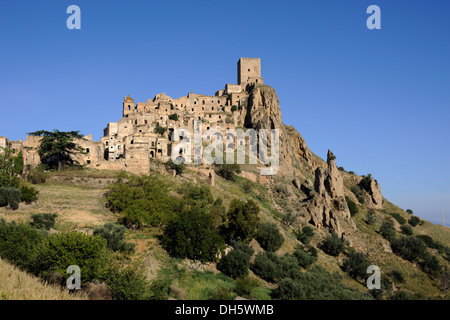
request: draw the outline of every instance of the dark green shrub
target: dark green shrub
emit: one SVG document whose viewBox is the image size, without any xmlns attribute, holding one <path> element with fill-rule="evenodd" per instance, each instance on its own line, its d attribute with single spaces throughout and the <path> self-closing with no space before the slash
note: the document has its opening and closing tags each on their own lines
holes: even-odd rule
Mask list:
<svg viewBox="0 0 450 320">
<path fill-rule="evenodd" d="M 413 235 L 413 230 L 411 226 L 409 225 L 402 225 L 401 228 L 401 232 L 406 235 Z"/>
<path fill-rule="evenodd" d="M 225 244 L 223 239 L 215 228 L 213 217 L 203 208 L 194 207 L 188 210 L 183 210 L 169 221 L 167 225 L 164 229 L 164 233 L 162 237 L 162 246 L 173 256 L 183 258 L 196 259 L 204 262 L 215 261 L 218 253 L 224 248 Z"/>
<path fill-rule="evenodd" d="M 397 270 L 393 270 L 391 273 L 391 276 L 394 281 L 398 283 L 405 283 L 405 279 L 403 273 L 401 271 Z"/>
<path fill-rule="evenodd" d="M 348 256 L 343 262 L 342 269 L 347 273 L 353 278 L 357 280 L 358 278 L 363 279 L 366 277 L 367 273 L 366 274 L 367 269 L 371 264 L 367 257 L 363 254 L 352 249 L 348 252 Z"/>
<path fill-rule="evenodd" d="M 31 221 L 30 225 L 38 229 L 49 230 L 54 227 L 55 221 L 57 214 L 43 213 L 39 214 L 35 214 L 31 216 L 32 221 Z"/>
<path fill-rule="evenodd" d="M 366 175 L 368 176 L 361 176 L 363 177 L 359 184 L 360 187 L 364 190 L 368 191 L 370 190 L 370 186 L 372 178 L 371 174 Z"/>
<path fill-rule="evenodd" d="M 178 121 L 179 118 L 177 114 L 172 114 L 167 117 L 171 120 Z"/>
<path fill-rule="evenodd" d="M 36 248 L 39 247 L 45 236 L 41 231 L 35 229 L 28 225 L 22 224 L 16 224 L 0 222 L 0 257 L 7 260 L 11 263 L 25 270 L 31 270 L 35 262 L 34 253 Z"/>
<path fill-rule="evenodd" d="M 281 247 L 284 242 L 284 238 L 275 224 L 271 223 L 262 223 L 259 228 L 256 239 L 263 249 L 266 250 L 275 252 Z"/>
<path fill-rule="evenodd" d="M 350 198 L 346 196 L 345 198 L 351 215 L 352 217 L 358 213 L 358 208 L 355 202 L 350 199 Z"/>
<path fill-rule="evenodd" d="M 284 279 L 280 281 L 277 288 L 272 292 L 272 297 L 276 299 L 287 300 L 367 300 L 372 298 L 368 294 L 362 293 L 352 288 L 346 286 L 340 282 L 339 277 L 330 274 L 322 268 L 318 266 L 314 266 L 306 272 L 299 273 L 297 278 L 293 279 Z"/>
<path fill-rule="evenodd" d="M 402 217 L 399 213 L 391 213 L 390 215 L 402 225 L 406 223 L 406 219 Z"/>
<path fill-rule="evenodd" d="M 283 274 L 279 266 L 279 260 L 277 255 L 271 252 L 264 252 L 258 254 L 255 258 L 253 263 L 251 266 L 251 270 L 257 275 L 263 279 L 269 282 L 273 282 L 280 278 Z"/>
<path fill-rule="evenodd" d="M 337 234 L 334 232 L 330 233 L 332 234 L 327 235 L 325 239 L 322 243 L 321 245 L 321 249 L 327 254 L 332 256 L 336 256 L 345 251 L 345 244 L 343 239 L 339 238 Z"/>
<path fill-rule="evenodd" d="M 221 164 L 217 165 L 216 172 L 218 175 L 226 179 L 226 180 L 235 181 L 236 179 L 236 174 L 242 173 L 239 164 L 236 164 L 232 163 L 234 164 Z"/>
<path fill-rule="evenodd" d="M 246 254 L 250 257 L 253 256 L 254 252 L 254 250 L 252 247 L 245 243 L 237 241 L 233 241 L 232 240 L 231 245 L 234 249 L 235 250 L 240 251 Z"/>
<path fill-rule="evenodd" d="M 416 217 L 417 216 L 412 216 L 408 221 L 409 224 L 414 227 L 418 225 L 422 225 L 423 223 L 420 218 Z"/>
<path fill-rule="evenodd" d="M 407 213 L 412 215 L 413 213 L 414 212 L 410 209 L 407 209 L 406 211 Z"/>
<path fill-rule="evenodd" d="M 372 225 L 376 223 L 377 219 L 376 220 L 376 215 L 374 211 L 369 210 L 367 213 L 366 219 L 366 223 L 369 225 Z"/>
<path fill-rule="evenodd" d="M 224 300 L 235 300 L 233 299 L 237 296 L 236 295 L 230 288 L 223 286 L 219 287 L 212 293 L 211 300 L 217 300 L 215 301 Z"/>
<path fill-rule="evenodd" d="M 170 291 L 170 281 L 167 279 L 154 279 L 150 284 L 150 299 L 153 300 L 166 300 L 168 299 L 168 295 Z"/>
<path fill-rule="evenodd" d="M 382 236 L 390 242 L 391 242 L 395 241 L 396 237 L 396 232 L 393 221 L 389 220 L 388 220 L 384 222 L 383 223 L 380 228 L 380 232 Z"/>
<path fill-rule="evenodd" d="M 429 274 L 435 277 L 437 277 L 442 273 L 443 269 L 443 268 L 436 256 L 432 255 L 433 254 L 426 253 L 424 257 L 424 259 L 420 264 L 423 270 L 424 271 Z"/>
<path fill-rule="evenodd" d="M 247 254 L 239 250 L 233 250 L 230 252 L 221 259 L 217 265 L 217 269 L 226 275 L 235 278 L 241 278 L 247 276 L 249 271 L 250 263 L 250 256 Z"/>
<path fill-rule="evenodd" d="M 251 192 L 253 186 L 252 182 L 248 180 L 244 180 L 244 182 L 242 184 L 243 191 L 247 194 Z"/>
<path fill-rule="evenodd" d="M 300 266 L 306 269 L 307 268 L 311 265 L 316 262 L 317 258 L 317 250 L 313 247 L 310 246 L 308 251 L 303 247 L 297 247 L 293 254 L 296 258 Z"/>
<path fill-rule="evenodd" d="M 294 235 L 296 236 L 297 240 L 301 241 L 304 244 L 309 244 L 309 243 L 311 239 L 314 235 L 314 231 L 312 227 L 308 226 L 304 226 L 300 232 L 300 230 L 296 231 L 294 229 Z"/>
<path fill-rule="evenodd" d="M 87 235 L 79 232 L 70 232 L 68 233 L 58 233 L 47 236 L 37 248 L 35 264 L 36 268 L 35 273 L 46 279 L 48 279 L 56 274 L 59 281 L 64 284 L 69 275 L 66 273 L 68 266 L 75 265 L 81 268 L 82 281 L 90 281 L 99 277 L 103 269 L 106 265 L 105 255 L 106 251 L 106 240 L 99 237 Z"/>
<path fill-rule="evenodd" d="M 296 221 L 297 220 L 297 216 L 291 212 L 287 212 L 289 213 L 284 214 L 282 218 L 282 222 L 288 226 L 292 226 Z"/>
<path fill-rule="evenodd" d="M 236 105 L 232 105 L 231 110 L 231 112 L 233 112 L 237 111 L 237 106 Z"/>
<path fill-rule="evenodd" d="M 157 135 L 162 135 L 166 132 L 167 128 L 168 127 L 163 127 L 158 124 L 160 123 L 156 123 L 156 125 L 154 129 L 154 133 L 159 134 Z"/>
<path fill-rule="evenodd" d="M 354 194 L 360 204 L 364 204 L 365 202 L 364 192 L 359 185 L 352 185 L 350 188 L 350 189 Z"/>
<path fill-rule="evenodd" d="M 416 239 L 417 238 L 425 243 L 427 247 L 432 248 L 434 248 L 434 242 L 433 238 L 427 235 L 416 235 Z"/>
<path fill-rule="evenodd" d="M 183 198 L 183 202 L 189 206 L 192 207 L 204 208 L 214 203 L 214 198 L 212 194 L 209 186 L 204 184 L 199 184 L 197 185 L 190 185 L 184 194 Z"/>
<path fill-rule="evenodd" d="M 394 253 L 398 254 L 405 259 L 411 261 L 417 260 L 425 257 L 426 251 L 427 250 L 424 242 L 418 239 L 413 236 L 406 236 L 392 242 L 391 245 Z"/>
<path fill-rule="evenodd" d="M 95 229 L 93 233 L 94 236 L 99 236 L 107 240 L 107 247 L 114 251 L 129 252 L 134 252 L 134 245 L 131 243 L 126 243 L 125 238 L 125 227 L 121 225 L 116 225 L 111 223 L 107 223 L 102 226 Z"/>
<path fill-rule="evenodd" d="M 19 189 L 11 187 L 0 187 L 0 207 L 5 206 L 9 206 L 12 210 L 16 210 L 19 208 L 19 204 L 21 200 L 21 194 Z"/>
<path fill-rule="evenodd" d="M 21 186 L 19 190 L 20 190 L 21 196 L 21 201 L 26 202 L 24 203 L 30 204 L 37 201 L 39 192 L 34 188 L 33 187 Z"/>
<path fill-rule="evenodd" d="M 175 170 L 176 174 L 178 175 L 182 174 L 186 167 L 185 163 L 183 162 L 179 164 L 174 163 L 171 158 L 165 163 L 165 165 L 167 170 Z"/>
<path fill-rule="evenodd" d="M 222 232 L 228 243 L 234 240 L 245 242 L 249 242 L 256 236 L 258 228 L 259 222 L 258 214 L 260 209 L 256 202 L 251 199 L 246 203 L 238 199 L 233 199 L 230 204 L 227 214 L 227 219 L 222 229 Z"/>
</svg>

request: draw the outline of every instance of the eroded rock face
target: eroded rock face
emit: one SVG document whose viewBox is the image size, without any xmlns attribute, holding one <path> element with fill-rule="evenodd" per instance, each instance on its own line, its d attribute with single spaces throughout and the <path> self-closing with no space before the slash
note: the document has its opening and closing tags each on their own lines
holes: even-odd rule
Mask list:
<svg viewBox="0 0 450 320">
<path fill-rule="evenodd" d="M 380 187 L 377 181 L 376 180 L 372 178 L 370 182 L 370 187 L 369 191 L 368 191 L 371 197 L 372 202 L 373 206 L 375 209 L 379 209 L 382 208 L 383 198 L 381 192 Z"/>
</svg>

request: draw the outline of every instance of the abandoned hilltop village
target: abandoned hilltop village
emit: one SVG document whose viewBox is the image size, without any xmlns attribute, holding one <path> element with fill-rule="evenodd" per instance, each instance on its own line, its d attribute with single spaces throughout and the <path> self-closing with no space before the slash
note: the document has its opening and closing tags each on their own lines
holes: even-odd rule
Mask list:
<svg viewBox="0 0 450 320">
<path fill-rule="evenodd" d="M 301 135 L 292 127 L 282 124 L 280 105 L 275 90 L 265 84 L 261 74 L 261 62 L 259 58 L 240 58 L 237 64 L 237 84 L 226 84 L 224 89 L 219 90 L 212 96 L 190 93 L 186 96 L 174 99 L 164 93 L 158 94 L 152 99 L 137 103 L 128 95 L 123 102 L 123 117 L 117 122 L 109 122 L 100 141 L 93 141 L 92 134 L 76 141 L 86 152 L 73 155 L 78 164 L 97 169 L 123 170 L 137 174 L 148 174 L 150 162 L 155 160 L 166 161 L 170 158 L 173 145 L 171 138 L 172 132 L 185 130 L 194 131 L 194 123 L 200 120 L 203 132 L 212 129 L 220 131 L 226 139 L 225 144 L 227 148 L 234 148 L 236 137 L 227 135 L 225 130 L 234 130 L 239 128 L 268 129 L 278 129 L 280 156 L 278 173 L 274 176 L 260 176 L 255 166 L 244 166 L 241 175 L 252 181 L 268 185 L 273 184 L 273 180 L 281 176 L 292 182 L 291 187 L 298 189 L 304 197 L 290 200 L 297 203 L 298 212 L 305 222 L 312 223 L 315 227 L 333 230 L 340 236 L 347 235 L 356 228 L 345 199 L 345 195 L 354 198 L 354 194 L 345 188 L 342 175 L 346 175 L 354 183 L 359 183 L 363 177 L 348 174 L 339 170 L 335 163 L 335 156 L 329 150 L 326 163 L 310 151 Z M 10 141 L 4 137 L 0 137 L 0 146 L 22 151 L 25 166 L 34 167 L 40 163 L 38 152 L 41 137 L 27 136 L 26 140 Z M 383 199 L 377 181 L 371 178 L 366 195 L 366 205 L 375 209 L 383 208 Z M 209 182 L 214 185 L 214 171 L 204 164 L 192 169 L 209 177 Z M 158 127 L 167 130 L 158 131 Z"/>
</svg>

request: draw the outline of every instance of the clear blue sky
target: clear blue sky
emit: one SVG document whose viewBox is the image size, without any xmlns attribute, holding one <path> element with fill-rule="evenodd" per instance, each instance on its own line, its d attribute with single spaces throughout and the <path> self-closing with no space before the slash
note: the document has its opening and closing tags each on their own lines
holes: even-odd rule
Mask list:
<svg viewBox="0 0 450 320">
<path fill-rule="evenodd" d="M 123 96 L 130 94 L 136 101 L 144 102 L 158 93 L 165 92 L 176 99 L 190 92 L 212 94 L 226 83 L 236 83 L 236 64 L 239 57 L 261 57 L 262 73 L 266 83 L 278 91 L 284 123 L 292 125 L 302 134 L 311 150 L 324 159 L 329 148 L 336 154 L 338 165 L 361 174 L 371 173 L 379 182 L 385 197 L 405 209 L 410 207 L 417 215 L 440 222 L 440 210 L 446 210 L 450 222 L 450 37 L 450 1 L 321 0 L 293 1 L 114 1 L 90 0 L 24 1 L 3 1 L 0 7 L 0 87 L 1 99 L 0 135 L 13 139 L 25 138 L 27 132 L 40 129 L 79 130 L 84 134 L 92 133 L 96 141 L 101 137 L 107 122 L 120 120 Z M 381 7 L 382 30 L 368 30 L 366 9 L 372 3 Z M 68 30 L 66 8 L 72 4 L 80 6 L 82 14 L 81 30 Z"/>
</svg>

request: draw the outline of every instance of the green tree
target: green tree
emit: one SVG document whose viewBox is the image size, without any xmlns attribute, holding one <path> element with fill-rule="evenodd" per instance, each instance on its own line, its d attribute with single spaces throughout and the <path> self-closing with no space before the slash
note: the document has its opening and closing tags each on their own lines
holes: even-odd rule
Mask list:
<svg viewBox="0 0 450 320">
<path fill-rule="evenodd" d="M 245 203 L 244 201 L 237 199 L 233 199 L 230 204 L 227 214 L 227 220 L 223 227 L 223 232 L 229 244 L 232 240 L 236 240 L 244 242 L 250 242 L 256 235 L 259 222 L 258 214 L 260 209 L 256 202 L 252 199 Z"/>
<path fill-rule="evenodd" d="M 54 227 L 55 221 L 57 214 L 43 213 L 39 213 L 41 214 L 35 214 L 31 216 L 32 221 L 31 221 L 30 225 L 35 228 L 38 229 L 49 230 Z"/>
<path fill-rule="evenodd" d="M 383 223 L 380 228 L 380 232 L 382 236 L 390 242 L 393 242 L 396 238 L 396 233 L 393 221 L 389 220 L 388 220 L 384 222 Z"/>
<path fill-rule="evenodd" d="M 239 174 L 241 171 L 239 164 L 238 164 L 232 163 L 234 164 L 221 164 L 217 165 L 216 172 L 219 176 L 221 176 L 227 180 L 234 181 L 236 180 L 236 174 Z"/>
<path fill-rule="evenodd" d="M 284 238 L 275 224 L 268 222 L 261 224 L 257 233 L 256 239 L 261 246 L 264 250 L 272 251 L 274 252 L 278 250 L 284 242 Z"/>
<path fill-rule="evenodd" d="M 412 216 L 408 221 L 408 222 L 411 226 L 416 227 L 418 225 L 424 224 L 423 223 L 420 218 L 419 218 L 416 216 Z"/>
<path fill-rule="evenodd" d="M 183 210 L 172 218 L 164 229 L 164 233 L 162 237 L 162 245 L 172 256 L 199 260 L 203 262 L 215 261 L 218 253 L 223 250 L 225 245 L 224 241 L 214 226 L 214 222 L 213 218 L 205 208 L 194 207 L 189 210 Z"/>
<path fill-rule="evenodd" d="M 414 261 L 425 257 L 426 252 L 427 248 L 423 241 L 420 240 L 413 236 L 406 236 L 394 241 L 391 243 L 393 252 L 399 255 L 405 259 L 410 261 Z"/>
<path fill-rule="evenodd" d="M 334 232 L 330 233 L 332 234 L 327 235 L 324 241 L 322 242 L 321 247 L 323 251 L 327 254 L 332 256 L 336 256 L 345 251 L 345 244 L 343 239 L 339 238 L 337 234 Z"/>
<path fill-rule="evenodd" d="M 81 268 L 82 281 L 90 281 L 94 279 L 98 279 L 106 266 L 106 240 L 96 236 L 87 235 L 83 233 L 73 231 L 68 233 L 60 233 L 52 234 L 46 237 L 37 248 L 35 264 L 35 273 L 47 279 L 55 277 L 63 284 L 69 275 L 66 273 L 68 266 L 75 265 Z"/>
<path fill-rule="evenodd" d="M 23 156 L 21 152 L 15 154 L 15 150 L 10 149 L 6 148 L 0 148 L 0 187 L 12 187 L 17 188 L 19 185 L 19 180 L 18 176 L 22 173 L 23 169 Z"/>
<path fill-rule="evenodd" d="M 241 278 L 247 276 L 249 271 L 250 263 L 250 256 L 244 252 L 237 250 L 233 250 L 223 257 L 217 265 L 218 270 L 227 275 L 233 278 Z"/>
<path fill-rule="evenodd" d="M 342 269 L 352 277 L 352 278 L 357 279 L 359 278 L 364 279 L 368 267 L 371 263 L 365 255 L 352 249 L 348 252 L 348 256 L 343 262 Z"/>
<path fill-rule="evenodd" d="M 358 213 L 358 208 L 355 202 L 350 199 L 350 198 L 346 196 L 345 198 L 351 215 L 352 217 Z"/>
<path fill-rule="evenodd" d="M 42 130 L 29 133 L 30 135 L 42 137 L 38 152 L 42 162 L 48 165 L 52 168 L 56 168 L 59 172 L 64 165 L 72 165 L 77 162 L 71 157 L 77 153 L 84 153 L 84 149 L 73 141 L 76 139 L 84 139 L 82 135 L 77 131 L 63 132 L 55 129 L 54 131 L 48 131 Z"/>
<path fill-rule="evenodd" d="M 114 251 L 129 252 L 134 252 L 134 244 L 125 242 L 125 227 L 122 225 L 116 225 L 111 223 L 107 223 L 102 226 L 95 229 L 93 233 L 94 236 L 99 236 L 106 239 L 108 248 Z"/>
</svg>

